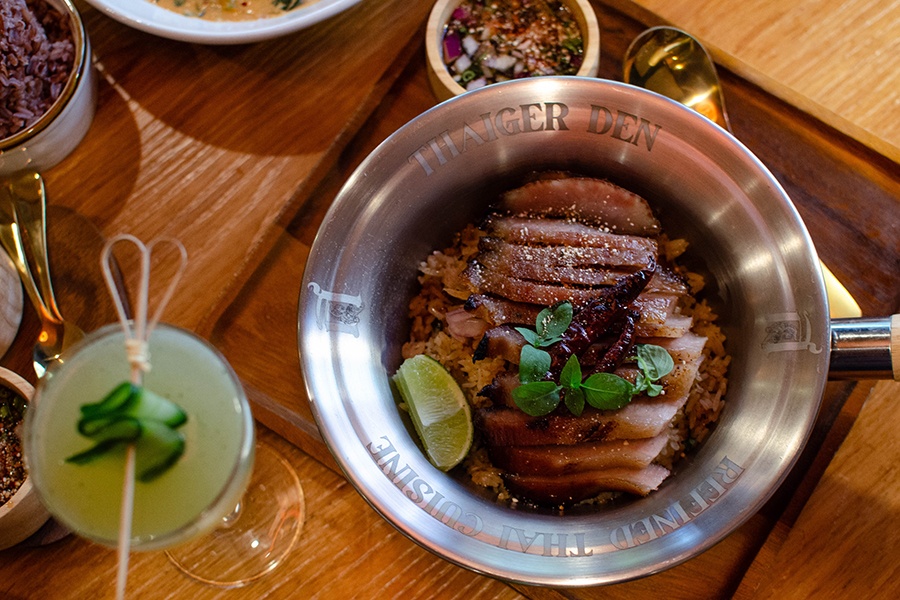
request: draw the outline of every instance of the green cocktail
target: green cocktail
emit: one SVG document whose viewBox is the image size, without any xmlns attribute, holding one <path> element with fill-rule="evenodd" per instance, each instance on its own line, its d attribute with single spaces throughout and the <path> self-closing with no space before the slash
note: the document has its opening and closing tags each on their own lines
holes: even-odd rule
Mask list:
<svg viewBox="0 0 900 600">
<path fill-rule="evenodd" d="M 146 550 L 173 546 L 215 528 L 238 505 L 251 475 L 255 448 L 253 421 L 247 400 L 238 379 L 223 357 L 208 343 L 184 330 L 159 324 L 150 336 L 149 347 L 152 368 L 144 377 L 144 387 L 177 403 L 188 415 L 187 423 L 180 428 L 186 439 L 185 452 L 172 468 L 151 482 L 136 482 L 132 526 L 132 548 Z M 89 335 L 41 379 L 26 419 L 25 454 L 31 476 L 48 509 L 58 520 L 78 534 L 111 547 L 117 544 L 124 472 L 125 450 L 123 446 L 87 464 L 72 464 L 65 459 L 93 445 L 76 430 L 81 405 L 97 402 L 130 376 L 122 329 L 119 324 L 105 327 Z"/>
</svg>

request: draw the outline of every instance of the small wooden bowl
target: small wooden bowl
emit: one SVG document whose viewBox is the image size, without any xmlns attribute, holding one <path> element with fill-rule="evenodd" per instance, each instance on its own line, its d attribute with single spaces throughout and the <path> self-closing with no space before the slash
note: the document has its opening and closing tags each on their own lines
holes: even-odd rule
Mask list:
<svg viewBox="0 0 900 600">
<path fill-rule="evenodd" d="M 40 499 L 32 484 L 31 479 L 26 475 L 25 480 L 19 489 L 7 502 L 0 506 L 0 550 L 8 548 L 28 538 L 44 525 L 50 516 Z M 0 385 L 12 390 L 29 402 L 34 392 L 33 386 L 17 374 L 4 368 L 0 367 Z"/>
<path fill-rule="evenodd" d="M 426 40 L 426 52 L 429 80 L 435 95 L 442 101 L 467 91 L 454 80 L 443 60 L 442 44 L 445 26 L 461 0 L 437 0 L 432 9 L 427 23 Z M 583 34 L 584 42 L 584 50 L 583 63 L 576 75 L 584 77 L 596 77 L 599 68 L 600 52 L 600 33 L 596 14 L 588 0 L 561 0 L 573 13 Z"/>
</svg>

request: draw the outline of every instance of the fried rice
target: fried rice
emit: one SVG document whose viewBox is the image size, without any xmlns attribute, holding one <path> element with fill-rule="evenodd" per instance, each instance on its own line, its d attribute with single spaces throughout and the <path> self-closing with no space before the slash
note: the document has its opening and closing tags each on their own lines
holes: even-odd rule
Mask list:
<svg viewBox="0 0 900 600">
<path fill-rule="evenodd" d="M 473 355 L 479 339 L 457 339 L 448 333 L 446 314 L 463 303 L 468 295 L 457 283 L 468 262 L 478 251 L 478 241 L 486 233 L 472 224 L 459 233 L 450 247 L 432 253 L 419 265 L 421 290 L 411 301 L 409 307 L 411 330 L 409 341 L 402 348 L 403 359 L 424 353 L 439 361 L 453 376 L 460 385 L 473 409 L 489 406 L 491 401 L 477 394 L 494 379 L 506 366 L 504 359 L 495 357 L 473 362 Z M 668 425 L 668 444 L 654 461 L 671 470 L 686 453 L 706 439 L 723 410 L 727 383 L 727 370 L 731 359 L 724 347 L 725 337 L 716 321 L 718 317 L 706 301 L 696 299 L 705 286 L 705 277 L 678 266 L 677 259 L 687 250 L 688 244 L 683 239 L 669 240 L 663 234 L 658 240 L 660 257 L 672 265 L 688 284 L 691 293 L 686 295 L 679 308 L 682 315 L 693 317 L 692 331 L 708 339 L 703 351 L 704 356 L 686 404 Z M 505 488 L 501 470 L 491 464 L 487 450 L 477 440 L 462 465 L 475 485 L 491 489 L 499 501 L 516 501 Z M 619 495 L 614 491 L 594 500 L 601 501 Z"/>
</svg>

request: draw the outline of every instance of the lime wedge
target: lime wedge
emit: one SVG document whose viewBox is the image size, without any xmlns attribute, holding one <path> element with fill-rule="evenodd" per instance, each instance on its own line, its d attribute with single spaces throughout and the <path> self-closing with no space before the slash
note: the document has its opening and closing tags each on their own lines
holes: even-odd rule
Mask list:
<svg viewBox="0 0 900 600">
<path fill-rule="evenodd" d="M 470 449 L 473 438 L 473 426 L 469 405 L 461 389 L 450 373 L 437 361 L 425 355 L 418 355 L 405 360 L 392 379 L 407 405 L 415 428 L 424 447 L 426 455 L 433 465 L 443 471 L 447 471 L 461 462 Z"/>
</svg>

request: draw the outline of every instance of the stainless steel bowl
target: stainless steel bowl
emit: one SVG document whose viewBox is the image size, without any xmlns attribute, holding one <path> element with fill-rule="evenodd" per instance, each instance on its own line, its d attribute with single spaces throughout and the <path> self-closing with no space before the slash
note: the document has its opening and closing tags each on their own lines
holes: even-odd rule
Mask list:
<svg viewBox="0 0 900 600">
<path fill-rule="evenodd" d="M 805 443 L 817 413 L 829 365 L 830 326 L 823 281 L 814 247 L 795 208 L 769 171 L 735 138 L 685 107 L 654 94 L 614 82 L 575 78 L 541 78 L 500 84 L 454 98 L 417 117 L 380 145 L 348 180 L 325 219 L 308 259 L 299 309 L 300 356 L 313 411 L 326 442 L 351 481 L 374 508 L 406 535 L 452 562 L 489 575 L 528 584 L 577 586 L 618 582 L 661 571 L 697 555 L 725 537 L 757 511 L 783 481 Z M 453 233 L 484 213 L 499 191 L 517 185 L 528 172 L 546 169 L 564 169 L 609 179 L 648 198 L 668 233 L 690 240 L 689 257 L 711 276 L 710 293 L 719 310 L 733 358 L 726 407 L 711 437 L 654 494 L 622 505 L 562 516 L 505 508 L 480 495 L 458 475 L 442 473 L 429 464 L 397 408 L 388 379 L 401 362 L 400 347 L 408 335 L 407 304 L 416 290 L 416 266 L 429 253 L 448 244 Z"/>
</svg>

